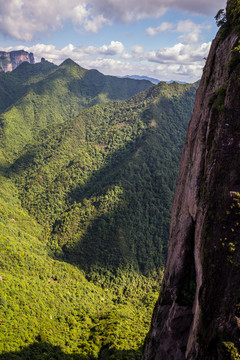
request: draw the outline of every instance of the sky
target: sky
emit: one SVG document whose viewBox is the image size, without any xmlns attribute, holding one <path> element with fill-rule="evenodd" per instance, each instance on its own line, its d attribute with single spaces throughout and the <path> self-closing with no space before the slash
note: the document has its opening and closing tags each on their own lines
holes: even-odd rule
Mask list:
<svg viewBox="0 0 240 360">
<path fill-rule="evenodd" d="M 129 75 L 149 76 L 163 81 L 172 80 L 187 82 L 193 82 L 199 79 L 212 42 L 218 30 L 214 18 L 219 9 L 225 8 L 226 0 L 163 0 L 35 0 L 0 0 L 0 51 L 10 51 L 23 49 L 29 52 L 33 52 L 36 62 L 40 61 L 42 57 L 58 65 L 62 63 L 65 59 L 70 58 L 84 68 L 89 69 L 96 69 L 106 75 L 122 76 Z"/>
</svg>

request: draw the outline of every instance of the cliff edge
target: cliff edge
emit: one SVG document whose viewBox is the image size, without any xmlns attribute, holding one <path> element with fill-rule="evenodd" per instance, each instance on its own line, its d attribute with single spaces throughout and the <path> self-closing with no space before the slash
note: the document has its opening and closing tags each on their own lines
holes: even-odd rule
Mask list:
<svg viewBox="0 0 240 360">
<path fill-rule="evenodd" d="M 222 13 L 222 26 L 212 44 L 197 94 L 193 115 L 190 122 L 181 161 L 178 183 L 173 206 L 168 253 L 165 275 L 158 301 L 155 307 L 150 331 L 146 339 L 143 360 L 169 360 L 240 359 L 240 285 L 239 281 L 240 277 L 240 105 L 239 101 L 240 87 L 240 53 L 239 36 L 240 0 L 230 0 L 227 5 L 226 12 Z"/>
<path fill-rule="evenodd" d="M 16 51 L 8 52 L 0 51 L 0 72 L 3 71 L 5 72 L 14 70 L 15 69 L 23 62 L 30 62 L 28 63 L 33 64 L 35 63 L 34 59 L 34 55 L 23 50 L 20 50 Z"/>
</svg>

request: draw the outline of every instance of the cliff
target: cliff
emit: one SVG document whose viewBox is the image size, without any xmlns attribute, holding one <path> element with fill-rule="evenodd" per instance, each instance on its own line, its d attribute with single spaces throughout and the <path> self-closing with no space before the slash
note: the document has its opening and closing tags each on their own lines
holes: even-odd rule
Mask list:
<svg viewBox="0 0 240 360">
<path fill-rule="evenodd" d="M 0 71 L 11 71 L 18 67 L 22 62 L 30 62 L 28 63 L 33 64 L 35 63 L 33 54 L 27 52 L 23 50 L 18 50 L 20 51 L 16 51 L 8 52 L 0 51 Z"/>
<path fill-rule="evenodd" d="M 146 339 L 143 360 L 187 359 L 192 360 L 216 359 L 239 359 L 240 303 L 240 247 L 239 243 L 240 209 L 240 109 L 239 101 L 240 85 L 239 24 L 240 5 L 238 0 L 228 1 L 226 15 L 223 19 L 223 25 L 212 44 L 197 94 L 193 115 L 190 122 L 181 161 L 178 183 L 173 206 L 167 262 L 165 274 L 159 298 L 155 307 L 150 331 Z"/>
</svg>

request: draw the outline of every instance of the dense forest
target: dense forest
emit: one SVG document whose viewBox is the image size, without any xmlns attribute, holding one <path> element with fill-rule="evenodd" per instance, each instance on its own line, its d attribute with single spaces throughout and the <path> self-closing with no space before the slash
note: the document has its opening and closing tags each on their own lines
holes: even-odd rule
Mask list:
<svg viewBox="0 0 240 360">
<path fill-rule="evenodd" d="M 78 115 L 81 110 L 88 107 L 111 100 L 119 99 L 123 100 L 139 92 L 148 88 L 152 85 L 150 81 L 140 81 L 129 79 L 120 79 L 110 76 L 105 76 L 96 70 L 88 70 L 84 69 L 68 58 L 58 67 L 50 62 L 46 61 L 32 65 L 26 62 L 23 63 L 10 73 L 0 73 L 0 108 L 1 148 L 4 148 L 5 158 L 8 153 L 8 160 L 12 160 L 22 147 L 27 143 L 31 142 L 32 138 L 42 129 L 46 128 L 49 125 L 62 123 L 69 119 Z"/>
<path fill-rule="evenodd" d="M 33 65 L 24 63 L 11 73 L 0 73 L 0 183 L 0 252 L 0 359 L 139 359 L 144 338 L 148 330 L 152 310 L 157 297 L 166 257 L 171 206 L 177 180 L 178 167 L 188 122 L 191 116 L 195 95 L 198 84 L 160 83 L 154 87 L 150 82 L 104 76 L 95 70 L 85 70 L 70 60 L 66 60 L 62 65 L 58 66 L 45 62 Z"/>
</svg>

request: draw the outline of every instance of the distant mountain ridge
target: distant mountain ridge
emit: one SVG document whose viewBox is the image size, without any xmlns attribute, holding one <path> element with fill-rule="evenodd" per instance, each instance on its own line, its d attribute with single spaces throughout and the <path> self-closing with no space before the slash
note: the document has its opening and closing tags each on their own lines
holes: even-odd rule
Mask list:
<svg viewBox="0 0 240 360">
<path fill-rule="evenodd" d="M 161 80 L 154 78 L 146 76 L 132 75 L 127 75 L 120 78 L 126 78 L 138 80 L 147 80 L 151 82 L 156 85 L 160 82 L 161 82 Z M 171 80 L 167 81 L 162 81 L 168 84 L 170 84 L 174 82 L 176 82 L 180 84 L 187 84 L 187 82 L 184 82 L 176 80 Z"/>
<path fill-rule="evenodd" d="M 29 64 L 34 64 L 35 62 L 33 53 L 29 53 L 23 50 L 17 50 L 19 51 L 14 51 L 8 52 L 0 51 L 0 71 L 5 71 L 3 72 L 12 71 L 18 67 L 21 63 L 26 62 L 31 63 Z"/>
<path fill-rule="evenodd" d="M 41 63 L 31 64 L 27 62 L 23 63 L 12 72 L 4 72 L 0 73 L 0 122 L 1 130 L 0 137 L 1 141 L 0 154 L 2 146 L 9 149 L 12 148 L 11 142 L 15 142 L 14 147 L 19 149 L 25 146 L 26 143 L 42 129 L 51 124 L 62 123 L 67 120 L 78 115 L 85 108 L 112 100 L 124 100 L 152 86 L 151 82 L 144 80 L 140 81 L 129 79 L 121 79 L 111 76 L 106 76 L 95 70 L 87 70 L 83 68 L 70 59 L 66 59 L 61 65 L 57 66 L 47 61 L 42 61 Z M 18 124 L 24 131 L 19 132 L 19 128 L 16 125 L 16 119 Z M 7 134 L 11 134 L 10 139 Z"/>
<path fill-rule="evenodd" d="M 0 72 L 6 72 L 15 70 L 21 63 L 26 62 L 30 63 L 31 64 L 35 64 L 34 54 L 28 52 L 24 50 L 17 50 L 15 51 L 8 52 L 2 51 L 0 51 Z M 122 76 L 118 78 L 125 79 L 141 80 L 150 81 L 152 84 L 157 85 L 161 80 L 154 78 L 146 76 L 134 75 L 125 75 L 127 76 Z M 171 81 L 163 81 L 169 84 L 173 83 L 171 82 L 176 82 L 182 84 L 186 84 L 186 82 L 179 81 L 173 80 L 169 80 Z M 67 59 L 62 63 L 68 62 L 70 61 L 74 63 L 71 59 Z M 41 58 L 41 62 L 45 62 L 45 58 Z"/>
<path fill-rule="evenodd" d="M 187 82 L 185 82 L 174 80 L 169 80 L 171 81 L 166 81 L 167 84 L 170 84 L 176 82 L 180 84 L 187 84 Z"/>
<path fill-rule="evenodd" d="M 125 78 L 139 80 L 147 80 L 156 85 L 157 84 L 161 81 L 158 79 L 157 79 L 150 77 L 146 76 L 132 75 L 127 75 L 120 78 Z"/>
</svg>

